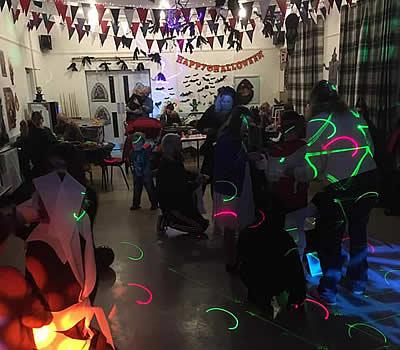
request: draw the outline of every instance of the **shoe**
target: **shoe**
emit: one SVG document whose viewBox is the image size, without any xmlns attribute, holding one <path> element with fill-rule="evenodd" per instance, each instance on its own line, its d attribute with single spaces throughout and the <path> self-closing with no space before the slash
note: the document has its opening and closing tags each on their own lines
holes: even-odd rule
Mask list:
<svg viewBox="0 0 400 350">
<path fill-rule="evenodd" d="M 131 206 L 130 209 L 132 211 L 141 209 L 141 206 Z"/>
<path fill-rule="evenodd" d="M 353 281 L 346 277 L 342 280 L 342 286 L 348 290 L 354 295 L 357 296 L 361 296 L 365 294 L 365 292 L 366 288 L 364 287 L 365 285 L 364 283 L 356 282 L 358 281 Z"/>
<path fill-rule="evenodd" d="M 311 297 L 324 304 L 328 306 L 334 306 L 337 304 L 336 295 L 329 295 L 328 293 L 320 291 L 320 289 L 318 288 L 311 291 L 310 292 Z"/>
</svg>

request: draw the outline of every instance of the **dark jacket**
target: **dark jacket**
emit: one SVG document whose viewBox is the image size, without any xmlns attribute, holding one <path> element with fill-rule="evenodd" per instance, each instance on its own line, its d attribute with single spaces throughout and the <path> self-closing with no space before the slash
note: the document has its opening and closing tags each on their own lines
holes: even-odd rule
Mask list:
<svg viewBox="0 0 400 350">
<path fill-rule="evenodd" d="M 147 178 L 152 176 L 151 167 L 150 156 L 150 152 L 151 152 L 150 148 L 143 148 L 139 150 L 133 150 L 131 154 L 131 165 L 132 163 L 134 177 L 145 177 Z"/>
</svg>

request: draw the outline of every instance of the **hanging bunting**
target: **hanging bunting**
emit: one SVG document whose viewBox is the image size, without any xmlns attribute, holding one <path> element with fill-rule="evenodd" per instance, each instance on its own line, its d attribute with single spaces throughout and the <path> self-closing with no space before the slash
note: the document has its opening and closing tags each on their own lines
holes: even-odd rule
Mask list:
<svg viewBox="0 0 400 350">
<path fill-rule="evenodd" d="M 54 21 L 48 20 L 47 24 L 45 25 L 47 32 L 47 34 L 50 34 L 51 30 L 53 27 L 55 23 Z"/>
<path fill-rule="evenodd" d="M 236 18 L 229 18 L 229 24 L 232 29 L 234 29 L 236 26 L 237 21 Z"/>
<path fill-rule="evenodd" d="M 164 46 L 166 43 L 166 39 L 159 39 L 158 41 L 157 39 L 157 44 L 159 49 L 159 53 L 162 53 L 162 50 Z"/>
<path fill-rule="evenodd" d="M 40 1 L 33 0 L 34 7 L 35 6 L 39 8 L 42 8 L 43 7 L 43 3 L 44 2 Z M 11 0 L 8 1 L 11 2 Z"/>
<path fill-rule="evenodd" d="M 108 33 L 109 30 L 108 21 L 104 20 L 102 22 L 101 20 L 100 26 L 102 30 L 102 33 Z"/>
<path fill-rule="evenodd" d="M 85 36 L 86 32 L 83 28 L 83 26 L 75 25 L 76 30 L 78 34 L 78 42 L 80 43 L 83 37 Z"/>
<path fill-rule="evenodd" d="M 200 35 L 202 33 L 203 27 L 203 23 L 200 23 L 202 22 L 198 20 L 197 22 L 196 20 L 196 25 L 198 29 Z"/>
<path fill-rule="evenodd" d="M 215 33 L 216 35 L 215 31 L 215 27 L 214 24 L 215 24 L 213 20 L 207 20 L 207 23 L 211 33 Z"/>
<path fill-rule="evenodd" d="M 150 23 L 148 22 L 146 22 L 142 24 L 141 28 L 142 34 L 143 32 L 143 36 L 145 39 L 149 28 Z"/>
<path fill-rule="evenodd" d="M 253 40 L 254 30 L 247 30 L 246 33 L 249 39 L 250 43 L 253 43 Z"/>
<path fill-rule="evenodd" d="M 198 21 L 200 21 L 202 25 L 204 24 L 206 9 L 208 8 L 204 7 L 198 7 L 197 9 L 196 7 L 196 12 L 198 17 Z"/>
<path fill-rule="evenodd" d="M 184 39 L 177 39 L 178 46 L 180 50 L 181 54 L 184 46 Z"/>
<path fill-rule="evenodd" d="M 191 12 L 191 8 L 181 8 L 181 11 L 186 22 L 187 24 L 190 20 Z"/>
<path fill-rule="evenodd" d="M 114 23 L 118 23 L 119 16 L 120 10 L 119 8 L 113 8 L 115 9 L 110 9 L 113 19 Z"/>
<path fill-rule="evenodd" d="M 76 16 L 76 14 L 79 8 L 79 6 L 76 6 L 70 5 L 70 9 L 72 21 L 73 19 L 73 22 Z"/>
<path fill-rule="evenodd" d="M 243 8 L 244 8 L 246 13 L 245 17 L 241 19 L 241 24 L 246 28 L 251 16 L 252 16 L 253 8 L 253 6 L 254 2 L 245 2 L 247 3 L 242 3 Z"/>
<path fill-rule="evenodd" d="M 20 0 L 21 7 L 26 16 L 27 16 L 30 5 L 31 0 Z M 61 1 L 62 3 L 62 0 L 56 0 L 56 7 L 57 5 L 57 1 Z M 64 16 L 63 18 L 65 18 L 65 13 Z M 66 10 L 65 11 L 66 13 Z"/>
<path fill-rule="evenodd" d="M 216 36 L 218 33 L 219 23 L 217 22 L 218 23 L 214 23 L 214 32 Z"/>
<path fill-rule="evenodd" d="M 211 48 L 212 50 L 213 48 L 214 42 L 214 38 L 212 35 L 211 37 L 207 37 L 207 40 Z"/>
<path fill-rule="evenodd" d="M 223 48 L 224 36 L 225 35 L 220 35 L 218 36 L 217 37 L 217 41 L 218 39 L 221 48 Z"/>
<path fill-rule="evenodd" d="M 157 32 L 160 26 L 161 12 L 161 10 L 159 9 L 152 9 L 153 18 L 155 27 L 157 28 Z"/>
<path fill-rule="evenodd" d="M 333 8 L 334 4 L 334 0 L 329 0 L 330 8 Z"/>
<path fill-rule="evenodd" d="M 21 13 L 21 10 L 20 9 L 16 9 L 12 8 L 12 15 L 14 24 L 18 21 L 20 13 Z"/>
<path fill-rule="evenodd" d="M 98 14 L 98 18 L 99 24 L 100 24 L 102 20 L 106 9 L 104 5 L 105 4 L 96 4 L 95 6 L 97 10 Z"/>
<path fill-rule="evenodd" d="M 69 40 L 71 40 L 72 37 L 75 32 L 75 28 L 72 28 L 68 29 L 69 36 Z"/>
<path fill-rule="evenodd" d="M 27 23 L 28 32 L 32 31 L 33 29 L 33 21 L 31 20 L 30 19 Z"/>
<path fill-rule="evenodd" d="M 91 30 L 91 26 L 89 24 L 85 24 L 84 26 L 86 34 L 86 36 L 89 36 L 89 34 Z"/>
<path fill-rule="evenodd" d="M 271 2 L 271 0 L 263 0 L 265 1 L 260 1 L 261 20 L 263 22 L 268 12 L 269 7 Z"/>
<path fill-rule="evenodd" d="M 138 8 L 136 9 L 141 23 L 143 24 L 146 20 L 147 19 L 148 9 L 144 8 Z"/>
<path fill-rule="evenodd" d="M 325 7 L 321 7 L 320 10 L 325 20 L 327 17 L 327 12 Z"/>
<path fill-rule="evenodd" d="M 89 14 L 91 9 L 91 5 L 88 3 L 81 3 L 81 6 L 83 10 L 84 14 L 84 19 L 89 18 Z"/>
<path fill-rule="evenodd" d="M 286 15 L 287 5 L 287 1 L 285 0 L 276 0 L 277 3 L 283 16 L 284 19 Z"/>
<path fill-rule="evenodd" d="M 160 27 L 160 31 L 162 35 L 163 39 L 164 38 L 167 32 L 167 24 L 165 23 L 164 25 Z"/>
<path fill-rule="evenodd" d="M 125 36 L 122 36 L 121 40 L 122 44 L 122 48 L 126 47 L 130 49 L 131 47 L 131 43 L 132 45 L 133 38 L 128 38 L 124 35 Z"/>
<path fill-rule="evenodd" d="M 152 44 L 153 46 L 154 39 L 146 39 L 147 46 L 148 48 L 148 52 L 152 51 L 151 50 Z"/>
<path fill-rule="evenodd" d="M 339 13 L 341 11 L 342 1 L 343 0 L 335 0 Z"/>
<path fill-rule="evenodd" d="M 103 46 L 106 39 L 107 39 L 107 35 L 103 33 L 99 33 L 100 43 L 101 41 L 101 46 Z"/>
<path fill-rule="evenodd" d="M 32 18 L 32 23 L 33 25 L 36 29 L 37 30 L 41 23 L 42 22 L 42 18 L 41 18 L 39 13 L 35 12 L 31 12 L 33 19 Z"/>
<path fill-rule="evenodd" d="M 302 2 L 302 6 L 300 10 L 300 14 L 301 18 L 304 23 L 308 22 L 309 17 L 308 16 L 309 4 L 308 0 Z"/>
<path fill-rule="evenodd" d="M 262 60 L 265 57 L 261 49 L 260 51 L 253 55 L 243 60 L 235 62 L 230 64 L 220 65 L 201 63 L 184 57 L 180 55 L 177 55 L 176 63 L 181 64 L 193 69 L 217 73 L 222 72 L 220 73 L 231 71 L 240 70 L 245 68 L 250 65 Z"/>
<path fill-rule="evenodd" d="M 311 0 L 311 7 L 316 11 L 318 10 L 318 6 L 320 1 L 318 0 Z"/>
<path fill-rule="evenodd" d="M 136 38 L 136 37 L 140 24 L 139 22 L 132 22 L 131 25 L 130 30 L 131 28 L 131 32 L 134 38 Z"/>
<path fill-rule="evenodd" d="M 134 8 L 132 7 L 125 7 L 124 10 L 125 16 L 127 20 L 129 26 L 132 22 L 134 13 Z"/>
<path fill-rule="evenodd" d="M 294 0 L 294 4 L 295 4 L 299 12 L 301 9 L 301 0 Z"/>
<path fill-rule="evenodd" d="M 114 36 L 114 41 L 116 49 L 117 50 L 118 50 L 122 40 L 122 38 L 117 36 Z"/>
<path fill-rule="evenodd" d="M 0 0 L 0 11 L 3 11 L 5 4 L 5 0 Z"/>
<path fill-rule="evenodd" d="M 77 18 L 77 20 L 76 20 L 78 24 L 82 29 L 86 21 L 84 18 Z"/>
<path fill-rule="evenodd" d="M 250 24 L 251 24 L 253 31 L 255 29 L 256 25 L 255 19 L 251 18 L 250 20 Z"/>
<path fill-rule="evenodd" d="M 217 10 L 214 8 L 209 8 L 208 12 L 213 22 L 215 22 L 217 17 Z"/>
</svg>

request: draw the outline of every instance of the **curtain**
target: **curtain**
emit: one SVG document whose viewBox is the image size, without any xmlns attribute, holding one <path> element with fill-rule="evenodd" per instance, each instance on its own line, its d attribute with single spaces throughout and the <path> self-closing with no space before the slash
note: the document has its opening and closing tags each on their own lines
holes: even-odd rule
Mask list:
<svg viewBox="0 0 400 350">
<path fill-rule="evenodd" d="M 363 0 L 352 6 L 343 6 L 341 16 L 340 59 L 340 72 L 339 89 L 341 94 L 350 106 L 354 106 L 359 97 L 363 97 L 369 108 L 370 119 L 378 129 L 388 132 L 392 129 L 399 116 L 400 58 L 399 52 L 400 46 L 400 0 Z"/>
<path fill-rule="evenodd" d="M 289 103 L 293 104 L 297 112 L 304 113 L 304 109 L 308 102 L 310 92 L 312 88 L 323 76 L 323 62 L 324 40 L 324 22 L 320 17 L 316 24 L 310 20 L 306 22 L 300 22 L 298 32 L 298 37 L 296 41 L 294 53 L 288 58 L 287 77 L 286 85 L 288 94 Z"/>
</svg>

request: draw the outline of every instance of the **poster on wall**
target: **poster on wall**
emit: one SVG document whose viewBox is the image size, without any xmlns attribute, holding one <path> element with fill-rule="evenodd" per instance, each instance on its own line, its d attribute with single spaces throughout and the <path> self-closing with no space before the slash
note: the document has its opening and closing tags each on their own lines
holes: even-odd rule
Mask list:
<svg viewBox="0 0 400 350">
<path fill-rule="evenodd" d="M 105 106 L 101 106 L 99 107 L 98 107 L 95 114 L 95 118 L 100 120 L 104 120 L 105 121 L 105 125 L 107 125 L 111 123 L 111 117 L 109 112 Z"/>
<path fill-rule="evenodd" d="M 2 100 L 0 98 L 0 147 L 2 147 L 9 142 L 9 138 L 7 133 L 6 128 L 4 121 L 3 114 Z"/>
<path fill-rule="evenodd" d="M 108 94 L 107 90 L 103 84 L 98 82 L 99 83 L 96 83 L 92 89 L 91 94 L 91 98 L 92 102 L 108 102 Z"/>
<path fill-rule="evenodd" d="M 7 117 L 9 130 L 16 128 L 16 109 L 14 97 L 14 94 L 11 88 L 7 87 L 8 88 L 3 88 L 5 102 L 4 103 L 5 108 Z"/>
<path fill-rule="evenodd" d="M 6 68 L 5 58 L 4 54 L 2 50 L 0 50 L 0 66 L 1 74 L 3 77 L 7 77 L 7 73 Z"/>
<path fill-rule="evenodd" d="M 14 87 L 15 84 L 14 83 L 14 71 L 11 61 L 8 61 L 9 70 L 11 83 Z"/>
<path fill-rule="evenodd" d="M 239 103 L 246 105 L 248 104 L 252 105 L 256 105 L 260 104 L 260 76 L 234 76 L 234 86 L 237 91 L 238 95 Z"/>
</svg>

